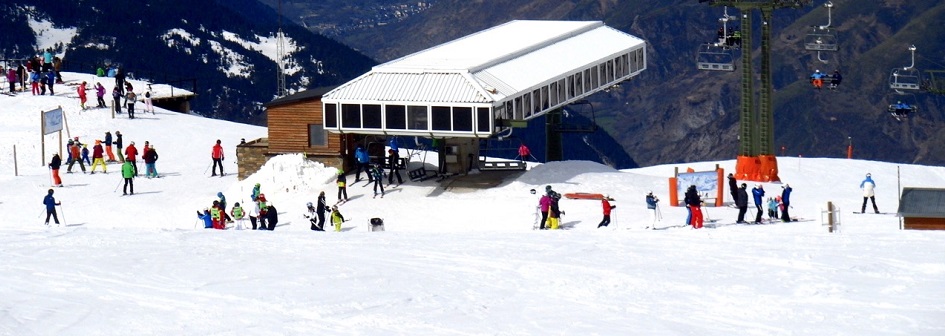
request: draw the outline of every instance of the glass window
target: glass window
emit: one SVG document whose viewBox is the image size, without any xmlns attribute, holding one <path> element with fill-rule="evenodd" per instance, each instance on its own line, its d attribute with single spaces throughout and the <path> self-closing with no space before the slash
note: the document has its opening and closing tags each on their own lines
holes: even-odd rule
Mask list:
<svg viewBox="0 0 945 336">
<path fill-rule="evenodd" d="M 558 80 L 558 101 L 559 103 L 563 103 L 567 100 L 566 89 L 567 88 L 566 79 L 563 78 Z"/>
<path fill-rule="evenodd" d="M 541 101 L 540 99 L 541 104 L 540 106 L 542 110 L 549 108 L 549 90 L 548 86 L 543 86 L 541 89 Z"/>
<path fill-rule="evenodd" d="M 342 113 L 341 117 L 342 127 L 347 128 L 361 128 L 360 104 L 342 104 Z"/>
<path fill-rule="evenodd" d="M 629 58 L 628 54 L 621 55 L 620 60 L 620 62 L 622 71 L 620 73 L 620 77 L 624 77 L 628 75 L 629 75 L 630 71 L 628 70 L 630 69 L 629 64 Z"/>
<path fill-rule="evenodd" d="M 428 130 L 428 113 L 426 106 L 407 106 L 408 129 L 415 130 Z"/>
<path fill-rule="evenodd" d="M 453 120 L 452 122 L 454 131 L 472 132 L 473 128 L 473 115 L 471 107 L 453 107 Z"/>
<path fill-rule="evenodd" d="M 638 64 L 638 70 L 641 70 L 645 68 L 645 59 L 644 50 L 641 48 L 636 51 L 638 56 L 637 58 Z"/>
<path fill-rule="evenodd" d="M 310 147 L 322 147 L 327 146 L 327 132 L 324 127 L 320 124 L 309 124 L 308 127 L 309 134 L 308 145 Z"/>
<path fill-rule="evenodd" d="M 612 83 L 615 79 L 614 74 L 614 69 L 613 60 L 608 60 L 607 63 L 607 70 L 606 68 L 607 76 L 607 81 Z"/>
<path fill-rule="evenodd" d="M 558 98 L 558 84 L 557 82 L 553 82 L 548 86 L 550 94 L 549 99 L 550 105 L 553 106 L 557 105 L 559 101 Z"/>
<path fill-rule="evenodd" d="M 567 99 L 569 99 L 574 98 L 575 94 L 575 88 L 574 75 L 569 75 L 567 78 Z"/>
<path fill-rule="evenodd" d="M 497 113 L 498 117 L 504 119 L 512 119 L 514 110 L 513 107 L 513 103 L 510 99 L 510 101 L 506 101 L 504 105 L 504 110 Z"/>
<path fill-rule="evenodd" d="M 607 79 L 606 68 L 606 63 L 600 63 L 596 68 L 598 69 L 601 85 L 605 85 L 609 83 Z"/>
<path fill-rule="evenodd" d="M 490 132 L 490 117 L 489 108 L 477 108 L 477 131 L 482 132 Z"/>
<path fill-rule="evenodd" d="M 438 106 L 433 106 L 431 111 L 432 121 L 432 129 L 442 131 L 448 131 L 452 130 L 452 123 L 450 111 L 450 107 Z"/>
<path fill-rule="evenodd" d="M 326 128 L 337 128 L 337 104 L 324 104 L 324 122 Z"/>
<path fill-rule="evenodd" d="M 523 110 L 525 114 L 525 117 L 528 117 L 532 115 L 532 100 L 531 93 L 527 93 L 523 95 Z"/>
<path fill-rule="evenodd" d="M 369 128 L 378 129 L 382 128 L 381 119 L 382 121 L 381 105 L 365 104 L 362 108 L 363 128 Z"/>
<path fill-rule="evenodd" d="M 387 105 L 385 108 L 386 128 L 391 129 L 406 129 L 406 106 L 402 105 Z"/>
<path fill-rule="evenodd" d="M 577 72 L 574 76 L 575 85 L 576 91 L 576 95 L 580 95 L 584 93 L 584 90 L 582 76 L 582 72 Z"/>
<path fill-rule="evenodd" d="M 590 70 L 591 86 L 593 88 L 597 88 L 602 86 L 607 83 L 600 83 L 599 81 L 598 72 L 598 68 L 597 66 L 593 66 Z"/>
<path fill-rule="evenodd" d="M 614 59 L 615 63 L 615 76 L 618 78 L 623 76 L 623 68 L 624 70 L 623 64 L 621 61 L 620 57 L 618 57 Z"/>
<path fill-rule="evenodd" d="M 597 86 L 591 84 L 591 73 L 590 69 L 586 69 L 585 68 L 583 77 L 584 83 L 584 88 L 585 92 L 588 92 L 594 89 Z"/>
<path fill-rule="evenodd" d="M 524 119 L 523 107 L 522 103 L 523 101 L 521 96 L 514 98 L 514 109 L 513 116 L 514 114 L 514 119 L 519 120 Z"/>
</svg>

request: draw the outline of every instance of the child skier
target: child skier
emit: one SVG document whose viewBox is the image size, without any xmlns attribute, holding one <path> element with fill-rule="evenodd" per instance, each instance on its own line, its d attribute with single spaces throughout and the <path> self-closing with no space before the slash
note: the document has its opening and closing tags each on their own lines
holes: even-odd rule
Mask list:
<svg viewBox="0 0 945 336">
<path fill-rule="evenodd" d="M 341 232 L 341 225 L 345 220 L 343 216 L 338 209 L 338 206 L 332 206 L 331 220 L 334 225 L 335 232 Z"/>
<path fill-rule="evenodd" d="M 244 230 L 242 225 L 245 214 L 239 202 L 236 202 L 230 212 L 232 219 L 236 221 L 236 230 Z"/>
<path fill-rule="evenodd" d="M 336 181 L 338 188 L 338 196 L 337 194 L 338 202 L 339 203 L 343 201 L 347 201 L 348 197 L 346 189 L 346 178 L 343 170 L 338 168 L 338 173 Z"/>
<path fill-rule="evenodd" d="M 197 211 L 197 217 L 202 220 L 204 221 L 204 225 L 205 229 L 208 229 L 213 228 L 212 217 L 209 209 L 205 208 L 203 212 L 199 211 Z"/>
<path fill-rule="evenodd" d="M 767 202 L 768 210 L 768 217 L 769 221 L 773 221 L 773 220 L 778 218 L 778 212 L 779 202 L 773 198 L 769 197 Z"/>
</svg>

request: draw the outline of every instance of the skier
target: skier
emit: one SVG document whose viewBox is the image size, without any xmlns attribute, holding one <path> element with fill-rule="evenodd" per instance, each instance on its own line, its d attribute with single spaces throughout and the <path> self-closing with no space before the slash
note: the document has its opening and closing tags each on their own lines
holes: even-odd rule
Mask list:
<svg viewBox="0 0 945 336">
<path fill-rule="evenodd" d="M 757 184 L 752 190 L 753 200 L 756 206 L 757 212 L 755 219 L 754 224 L 762 224 L 763 205 L 764 207 L 763 200 L 764 195 L 765 197 L 765 192 L 761 184 Z"/>
<path fill-rule="evenodd" d="M 93 162 L 91 166 L 91 174 L 94 174 L 96 170 L 99 165 L 103 168 L 103 173 L 107 173 L 107 167 L 104 161 L 103 156 L 104 151 L 101 144 L 101 140 L 97 140 L 93 148 L 93 155 L 92 153 Z"/>
<path fill-rule="evenodd" d="M 616 206 L 611 205 L 609 202 L 609 195 L 605 194 L 601 200 L 603 215 L 602 221 L 599 223 L 598 228 L 605 227 L 609 225 L 611 221 L 611 212 Z M 652 194 L 649 195 L 652 196 Z M 649 196 L 648 199 L 649 201 Z"/>
<path fill-rule="evenodd" d="M 40 93 L 40 74 L 38 70 L 35 70 L 31 73 L 30 78 L 32 92 L 32 95 L 39 95 Z"/>
<path fill-rule="evenodd" d="M 342 169 L 338 169 L 337 172 L 336 184 L 338 188 L 337 196 L 337 200 L 336 204 L 343 201 L 347 201 L 348 197 L 346 187 L 346 177 Z M 375 196 L 376 198 L 376 191 Z"/>
<path fill-rule="evenodd" d="M 121 114 L 122 109 L 121 108 L 121 100 L 122 94 L 118 86 L 115 86 L 112 91 L 112 95 L 114 102 L 113 106 L 117 114 Z"/>
<path fill-rule="evenodd" d="M 258 213 L 259 213 L 258 217 L 259 225 L 258 230 L 267 230 L 267 223 L 266 225 L 267 218 L 267 211 L 268 209 L 267 200 L 264 194 L 260 193 L 257 198 L 257 202 L 259 210 Z"/>
<path fill-rule="evenodd" d="M 278 223 L 278 213 L 274 205 L 268 205 L 267 210 L 267 212 L 268 230 L 273 232 Z"/>
<path fill-rule="evenodd" d="M 150 89 L 145 92 L 145 100 L 144 98 L 145 106 L 145 112 L 150 112 L 153 114 L 155 114 L 151 96 L 151 92 Z M 150 83 L 148 86 L 150 87 Z"/>
<path fill-rule="evenodd" d="M 222 163 L 224 158 L 224 152 L 221 144 L 221 140 L 217 139 L 215 144 L 212 148 L 211 158 L 213 162 L 212 172 L 212 176 L 217 176 L 216 171 L 217 166 L 219 166 L 220 174 L 221 177 L 224 176 L 223 165 Z"/>
<path fill-rule="evenodd" d="M 14 68 L 10 67 L 7 72 L 7 79 L 10 88 L 9 91 L 11 94 L 15 94 L 16 92 L 15 86 L 17 82 L 17 76 L 16 71 Z M 1 68 L 0 68 L 1 71 L 3 69 Z"/>
<path fill-rule="evenodd" d="M 76 162 L 78 162 L 83 173 L 87 172 L 86 171 L 85 166 L 81 158 L 80 153 L 80 145 L 76 140 L 69 148 L 71 160 L 67 169 L 67 173 L 71 173 L 71 169 Z"/>
<path fill-rule="evenodd" d="M 545 225 L 547 221 L 550 208 L 552 202 L 551 197 L 547 192 L 540 198 L 538 206 L 541 213 L 541 220 L 539 226 L 539 230 L 543 230 L 547 227 Z M 546 186 L 546 190 L 550 190 L 550 186 Z"/>
<path fill-rule="evenodd" d="M 209 229 L 213 228 L 213 225 L 212 216 L 209 209 L 205 208 L 203 212 L 199 211 L 197 211 L 197 217 L 202 220 L 204 221 L 204 225 L 205 229 Z"/>
<path fill-rule="evenodd" d="M 124 161 L 124 155 L 123 157 L 122 152 L 123 144 L 122 135 L 120 131 L 116 131 L 115 134 L 116 135 L 115 146 L 116 146 L 118 155 L 117 156 L 122 164 Z"/>
<path fill-rule="evenodd" d="M 129 119 L 134 119 L 134 108 L 136 101 L 136 95 L 133 91 L 129 90 L 128 90 L 125 96 L 126 100 L 125 101 L 127 105 L 128 115 L 129 115 Z"/>
<path fill-rule="evenodd" d="M 341 226 L 342 224 L 345 220 L 343 216 L 338 209 L 338 206 L 332 206 L 331 219 L 334 226 L 335 233 L 336 232 L 341 232 Z"/>
<path fill-rule="evenodd" d="M 733 174 L 729 173 L 727 177 L 731 196 L 732 196 L 733 200 L 733 202 L 737 203 L 737 202 L 738 196 L 738 187 L 737 182 Z"/>
<path fill-rule="evenodd" d="M 236 226 L 237 230 L 243 230 L 243 222 L 245 215 L 245 213 L 239 202 L 235 202 L 235 203 L 229 214 L 233 217 L 230 217 L 237 222 Z"/>
<path fill-rule="evenodd" d="M 810 77 L 810 80 L 814 88 L 819 89 L 821 89 L 823 85 L 823 78 L 826 76 L 818 70 L 815 70 L 815 74 L 814 72 Z"/>
<path fill-rule="evenodd" d="M 226 199 L 223 193 L 218 191 L 217 195 L 219 203 L 221 209 L 224 209 L 223 216 L 225 219 L 227 223 L 231 223 L 233 221 L 225 211 L 227 203 Z"/>
<path fill-rule="evenodd" d="M 133 179 L 135 175 L 136 170 L 132 164 L 133 160 L 130 156 L 129 158 L 127 158 L 122 167 L 122 176 L 124 180 L 123 195 L 127 195 L 130 187 L 130 194 L 133 195 Z"/>
<path fill-rule="evenodd" d="M 659 220 L 658 208 L 657 210 L 659 199 L 654 195 L 653 195 L 652 191 L 649 191 L 645 199 L 647 206 L 648 211 L 651 213 L 652 222 L 651 225 L 646 227 L 648 229 L 656 229 L 656 224 Z"/>
<path fill-rule="evenodd" d="M 784 184 L 786 185 L 782 186 L 783 189 L 781 197 L 781 203 L 783 207 L 782 210 L 781 219 L 785 222 L 791 222 L 792 220 L 789 215 L 790 201 L 790 195 L 793 190 L 789 184 Z"/>
<path fill-rule="evenodd" d="M 260 194 L 260 187 L 261 187 L 260 183 L 256 183 L 254 186 L 254 187 L 251 194 L 251 200 L 255 202 Z"/>
<path fill-rule="evenodd" d="M 54 153 L 52 157 L 51 161 L 48 166 L 51 170 L 51 172 L 53 179 L 53 186 L 58 187 L 62 187 L 62 183 L 59 175 L 59 171 L 61 164 L 61 159 L 58 153 Z"/>
<path fill-rule="evenodd" d="M 355 182 L 359 182 L 361 180 L 360 175 L 363 169 L 366 174 L 369 180 L 369 182 L 373 182 L 373 178 L 370 172 L 370 158 L 368 153 L 360 145 L 355 148 L 355 156 L 358 167 L 356 173 L 356 178 Z"/>
<path fill-rule="evenodd" d="M 82 147 L 81 154 L 81 158 L 83 162 L 87 165 L 91 165 L 91 161 L 89 157 L 89 151 L 87 147 L 87 144 L 83 144 Z"/>
<path fill-rule="evenodd" d="M 136 162 L 136 158 L 138 154 L 137 148 L 135 146 L 135 142 L 131 141 L 128 147 L 124 150 L 126 164 L 129 160 L 134 169 L 133 175 L 136 176 L 138 175 L 138 170 Z"/>
<path fill-rule="evenodd" d="M 77 89 L 78 96 L 80 101 L 80 106 L 82 110 L 85 110 L 86 108 L 85 104 L 87 100 L 86 89 L 87 91 L 87 82 L 83 81 L 79 86 Z"/>
<path fill-rule="evenodd" d="M 748 224 L 745 220 L 745 215 L 747 212 L 748 202 L 747 185 L 746 183 L 742 183 L 739 189 L 737 189 L 736 205 L 739 211 L 736 223 L 743 224 Z"/>
<path fill-rule="evenodd" d="M 222 214 L 225 213 L 225 210 L 221 209 L 219 201 L 214 200 L 212 204 L 210 211 L 212 223 L 212 228 L 221 230 L 225 229 L 225 225 L 222 220 Z"/>
<path fill-rule="evenodd" d="M 251 225 L 253 230 L 257 230 L 257 220 L 259 216 L 259 203 L 254 200 L 248 214 L 250 219 Z"/>
<path fill-rule="evenodd" d="M 395 149 L 391 149 L 387 152 L 389 153 L 390 171 L 388 174 L 388 185 L 392 184 L 393 178 L 396 175 L 398 182 L 398 186 L 403 183 L 401 175 L 399 172 L 399 156 L 398 151 L 394 150 Z"/>
<path fill-rule="evenodd" d="M 98 82 L 95 87 L 97 100 L 97 107 L 100 108 L 105 108 L 106 104 L 104 99 L 105 91 L 105 87 L 99 82 Z"/>
<path fill-rule="evenodd" d="M 374 183 L 373 189 L 375 199 L 378 195 L 378 189 L 380 189 L 381 198 L 384 198 L 385 192 L 382 180 L 383 174 L 382 169 L 379 164 L 372 164 L 370 172 L 370 178 L 372 178 Z"/>
<path fill-rule="evenodd" d="M 768 216 L 769 221 L 773 221 L 773 220 L 778 218 L 778 214 L 779 202 L 772 197 L 768 197 L 766 204 L 767 204 L 768 214 L 767 218 Z"/>
<path fill-rule="evenodd" d="M 551 199 L 551 203 L 549 207 L 549 224 L 548 229 L 555 230 L 559 228 L 560 221 L 560 217 L 563 213 L 559 207 L 559 203 L 561 196 L 560 194 L 551 189 L 550 185 L 546 187 L 546 192 Z"/>
<path fill-rule="evenodd" d="M 318 197 L 317 201 L 317 205 L 315 209 L 315 213 L 317 216 L 318 221 L 317 224 L 317 231 L 324 231 L 325 217 L 325 213 L 328 209 L 325 193 L 324 191 L 321 191 Z M 313 230 L 316 230 L 315 226 L 313 221 Z"/>
<path fill-rule="evenodd" d="M 156 150 L 153 146 L 147 147 L 147 144 L 144 155 L 142 156 L 146 166 L 146 178 L 155 178 L 159 177 L 155 167 L 156 161 L 159 157 Z"/>
<path fill-rule="evenodd" d="M 51 96 L 55 95 L 54 90 L 54 85 L 56 82 L 56 76 L 55 72 L 51 71 L 48 71 L 46 77 L 46 82 Z"/>
<path fill-rule="evenodd" d="M 312 202 L 308 202 L 306 205 L 308 214 L 302 216 L 310 220 L 311 227 L 310 230 L 315 231 L 324 231 L 319 225 L 319 221 L 318 212 Z M 322 210 L 321 217 L 324 220 L 324 214 Z"/>
<path fill-rule="evenodd" d="M 866 206 L 868 200 L 872 201 L 872 205 L 875 213 L 879 214 L 878 208 L 875 201 L 875 194 L 874 190 L 876 186 L 874 181 L 871 178 L 871 174 L 867 173 L 865 179 L 861 182 L 860 187 L 863 191 L 863 201 L 860 213 L 865 213 Z"/>
<path fill-rule="evenodd" d="M 703 227 L 703 218 L 701 210 L 702 201 L 696 189 L 695 185 L 691 185 L 687 190 L 685 194 L 685 202 L 691 213 L 690 224 L 693 229 L 699 229 Z"/>
<path fill-rule="evenodd" d="M 45 221 L 45 225 L 49 225 L 49 218 L 52 217 L 57 225 L 60 224 L 55 208 L 56 205 L 61 205 L 61 203 L 56 201 L 53 196 L 54 190 L 49 188 L 48 192 L 43 201 L 43 203 L 46 207 L 46 212 L 47 216 Z"/>
</svg>

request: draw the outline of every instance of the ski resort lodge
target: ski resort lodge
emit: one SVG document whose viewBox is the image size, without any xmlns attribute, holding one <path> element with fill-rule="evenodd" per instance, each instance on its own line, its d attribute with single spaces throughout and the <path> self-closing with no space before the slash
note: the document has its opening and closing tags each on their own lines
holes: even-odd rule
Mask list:
<svg viewBox="0 0 945 336">
<path fill-rule="evenodd" d="M 478 140 L 508 135 L 514 127 L 524 127 L 529 120 L 554 111 L 639 75 L 646 67 L 646 41 L 607 26 L 599 21 L 550 21 L 516 20 L 488 29 L 376 66 L 370 71 L 325 93 L 311 94 L 303 92 L 269 102 L 269 135 L 267 156 L 287 151 L 307 153 L 312 159 L 351 167 L 353 149 L 364 136 L 387 137 L 391 136 L 420 137 L 441 140 L 440 156 L 445 158 L 446 172 L 462 174 L 474 168 L 480 168 Z M 293 107 L 292 102 L 305 102 L 305 112 Z M 304 95 L 310 99 L 296 100 L 296 95 Z M 305 114 L 304 120 L 292 114 Z M 293 118 L 292 123 L 279 118 Z M 283 113 L 291 109 L 300 113 Z"/>
</svg>

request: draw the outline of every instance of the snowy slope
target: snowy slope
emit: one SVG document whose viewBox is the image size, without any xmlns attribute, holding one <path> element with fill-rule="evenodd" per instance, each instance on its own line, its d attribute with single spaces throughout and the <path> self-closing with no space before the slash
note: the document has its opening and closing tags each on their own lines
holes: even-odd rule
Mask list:
<svg viewBox="0 0 945 336">
<path fill-rule="evenodd" d="M 341 233 L 314 233 L 300 214 L 321 190 L 335 201 L 334 171 L 295 155 L 277 156 L 250 179 L 208 177 L 210 146 L 220 138 L 227 152 L 227 172 L 236 173 L 234 144 L 266 135 L 266 129 L 164 111 L 131 120 L 111 117 L 103 110 L 80 111 L 70 91 L 54 97 L 0 96 L 0 188 L 7 196 L 0 200 L 0 284 L 0 335 L 126 335 L 130 334 L 221 335 L 482 335 L 945 335 L 945 232 L 898 231 L 898 218 L 886 215 L 853 215 L 861 200 L 858 185 L 868 171 L 878 183 L 877 198 L 881 211 L 896 212 L 898 168 L 903 186 L 945 187 L 945 168 L 838 159 L 779 158 L 782 179 L 794 187 L 792 215 L 813 221 L 755 226 L 725 226 L 714 229 L 642 230 L 649 218 L 642 199 L 648 189 L 667 200 L 667 179 L 675 169 L 734 168 L 734 160 L 659 166 L 619 171 L 591 162 L 558 162 L 534 166 L 515 180 L 487 190 L 444 190 L 437 182 L 406 183 L 377 199 L 363 181 L 348 188 L 350 201 L 341 207 L 347 221 Z M 45 157 L 40 165 L 39 111 L 62 105 L 66 112 L 71 134 L 89 142 L 117 129 L 140 147 L 146 139 L 158 148 L 160 179 L 136 179 L 135 196 L 120 196 L 118 165 L 109 165 L 109 174 L 62 174 L 66 187 L 55 189 L 67 222 L 63 227 L 43 228 L 41 200 L 50 183 Z M 206 207 L 221 190 L 231 203 L 246 200 L 256 182 L 280 211 L 280 225 L 274 232 L 194 229 L 196 210 Z M 564 231 L 531 231 L 537 197 L 528 192 L 550 184 L 559 192 L 603 192 L 617 199 L 612 228 L 597 230 L 601 206 L 595 201 L 562 200 Z M 828 234 L 819 219 L 827 200 L 843 208 L 841 233 Z M 686 210 L 663 203 L 661 229 L 681 224 Z M 707 208 L 709 217 L 733 223 L 736 209 Z M 384 217 L 387 233 L 366 233 L 370 217 Z M 19 177 L 14 175 L 12 145 L 17 151 Z M 780 192 L 779 184 L 764 184 L 769 193 Z M 56 136 L 46 136 L 47 143 L 58 143 Z M 64 74 L 67 80 L 88 75 Z"/>
</svg>

